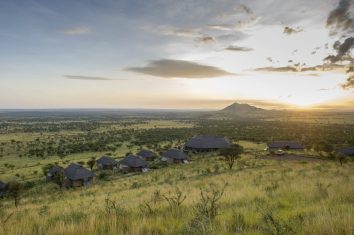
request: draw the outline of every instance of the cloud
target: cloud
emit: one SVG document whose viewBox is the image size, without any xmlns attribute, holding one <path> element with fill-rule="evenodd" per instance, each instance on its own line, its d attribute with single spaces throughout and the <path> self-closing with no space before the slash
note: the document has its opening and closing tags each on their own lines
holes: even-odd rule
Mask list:
<svg viewBox="0 0 354 235">
<path fill-rule="evenodd" d="M 296 29 L 286 26 L 284 29 L 283 33 L 289 35 L 298 33 L 304 31 L 301 29 Z"/>
<path fill-rule="evenodd" d="M 199 37 L 195 40 L 198 42 L 207 43 L 211 43 L 215 42 L 215 38 L 211 36 L 201 36 L 203 37 Z"/>
<path fill-rule="evenodd" d="M 200 32 L 201 29 L 197 28 L 178 28 L 173 26 L 167 25 L 163 25 L 155 28 L 149 28 L 148 30 L 165 36 L 169 36 L 186 37 L 190 37 L 188 38 L 195 37 L 201 37 L 203 36 Z"/>
<path fill-rule="evenodd" d="M 243 4 L 239 5 L 236 9 L 236 13 L 242 13 L 249 14 L 253 14 L 253 11 L 247 6 Z"/>
<path fill-rule="evenodd" d="M 66 79 L 79 80 L 85 80 L 98 81 L 102 81 L 117 80 L 115 79 L 108 78 L 102 77 L 95 77 L 89 76 L 73 75 L 64 75 L 62 76 L 66 78 Z"/>
<path fill-rule="evenodd" d="M 76 28 L 72 28 L 61 30 L 59 31 L 62 33 L 68 35 L 79 35 L 86 34 L 91 32 L 91 29 L 87 27 L 74 27 Z"/>
<path fill-rule="evenodd" d="M 246 47 L 234 46 L 231 45 L 227 47 L 226 46 L 225 50 L 235 51 L 239 51 L 244 52 L 251 51 L 254 49 Z"/>
<path fill-rule="evenodd" d="M 316 72 L 331 71 L 335 71 L 344 73 L 348 67 L 345 65 L 331 64 L 327 64 L 312 66 L 307 67 L 303 64 L 297 63 L 292 66 L 274 67 L 266 67 L 256 68 L 252 70 L 254 71 L 275 72 L 291 72 L 295 73 L 308 72 Z M 309 75 L 313 75 L 317 76 L 317 74 L 306 74 Z"/>
<path fill-rule="evenodd" d="M 143 67 L 131 67 L 126 69 L 126 70 L 139 73 L 160 77 L 167 78 L 177 78 L 175 77 L 196 79 L 203 78 L 208 78 L 224 76 L 236 75 L 228 72 L 213 66 L 199 64 L 195 62 L 192 62 L 180 60 L 164 59 L 160 60 L 150 61 L 147 66 Z"/>
<path fill-rule="evenodd" d="M 328 64 L 319 65 L 307 67 L 303 66 L 305 65 L 297 64 L 293 66 L 275 67 L 267 67 L 257 68 L 253 69 L 253 71 L 257 71 L 281 73 L 295 73 L 300 74 L 306 76 L 320 76 L 316 73 L 305 74 L 304 72 L 317 72 L 330 71 L 334 71 L 345 74 L 345 73 L 349 75 L 345 83 L 340 85 L 342 88 L 346 90 L 354 88 L 354 70 L 353 65 L 347 65 L 330 63 Z"/>
<path fill-rule="evenodd" d="M 332 30 L 331 34 L 336 34 L 338 30 L 339 31 L 349 31 L 353 32 L 354 26 L 354 20 L 351 16 L 349 11 L 354 1 L 352 0 L 340 0 L 338 5 L 337 6 L 334 10 L 329 13 L 327 20 L 327 26 L 332 28 Z"/>
<path fill-rule="evenodd" d="M 248 27 L 254 25 L 261 19 L 260 17 L 252 16 L 246 19 L 240 20 L 235 19 L 229 20 L 227 21 L 232 21 L 232 23 L 227 23 L 213 24 L 209 24 L 208 27 L 212 29 L 223 31 L 233 31 Z"/>
<path fill-rule="evenodd" d="M 294 67 L 289 66 L 285 66 L 283 67 L 266 67 L 258 68 L 254 69 L 254 71 L 258 71 L 271 72 L 298 72 L 298 70 Z"/>
<path fill-rule="evenodd" d="M 332 71 L 341 72 L 345 72 L 347 66 L 338 64 L 323 64 L 321 65 L 312 66 L 306 67 L 302 67 L 300 68 L 300 72 L 313 71 L 319 71 L 317 72 L 326 71 Z"/>
<path fill-rule="evenodd" d="M 349 55 L 350 51 L 354 46 L 354 37 L 349 37 L 342 43 L 341 43 L 338 41 L 335 42 L 333 46 L 333 48 L 337 51 L 337 55 L 331 55 L 327 56 L 324 60 L 327 60 L 331 62 L 331 63 L 335 63 L 339 61 L 353 61 L 353 58 Z"/>
<path fill-rule="evenodd" d="M 245 33 L 238 31 L 233 31 L 232 33 L 224 34 L 220 35 L 216 37 L 218 41 L 223 41 L 231 43 L 235 43 L 233 42 L 238 41 L 246 38 L 250 35 L 246 35 Z"/>
<path fill-rule="evenodd" d="M 354 73 L 350 75 L 349 76 L 344 84 L 341 85 L 342 88 L 347 90 L 348 89 L 354 88 Z"/>
<path fill-rule="evenodd" d="M 319 75 L 320 74 L 313 73 L 309 74 L 303 74 L 303 76 L 305 76 L 318 77 Z"/>
<path fill-rule="evenodd" d="M 228 11 L 218 16 L 214 22 L 209 24 L 208 23 L 208 27 L 215 30 L 226 31 L 233 31 L 238 30 L 242 28 L 246 28 L 256 24 L 257 23 L 261 20 L 261 17 L 255 15 L 251 8 L 245 5 L 241 4 L 240 4 L 230 11 Z"/>
<path fill-rule="evenodd" d="M 348 68 L 347 66 L 345 71 L 348 75 L 348 77 L 345 83 L 341 85 L 342 88 L 348 90 L 346 89 L 350 89 L 354 88 L 354 59 L 351 55 L 350 52 L 351 50 L 354 46 L 354 37 L 349 37 L 348 39 L 347 37 L 343 43 L 341 43 L 338 41 L 334 42 L 333 48 L 337 51 L 337 55 L 331 55 L 327 56 L 324 60 L 330 62 L 332 66 L 335 65 L 336 62 L 340 62 L 349 61 L 350 64 Z"/>
<path fill-rule="evenodd" d="M 348 75 L 348 77 L 345 83 L 343 85 L 342 83 L 342 88 L 347 90 L 348 89 L 354 88 L 354 62 L 348 69 L 346 72 Z"/>
<path fill-rule="evenodd" d="M 209 28 L 223 31 L 229 31 L 234 30 L 234 26 L 230 24 L 212 24 L 208 25 Z"/>
</svg>

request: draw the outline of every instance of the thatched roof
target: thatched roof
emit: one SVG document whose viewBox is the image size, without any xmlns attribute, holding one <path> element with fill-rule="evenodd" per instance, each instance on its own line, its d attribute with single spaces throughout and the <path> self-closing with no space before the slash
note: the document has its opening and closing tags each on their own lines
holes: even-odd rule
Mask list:
<svg viewBox="0 0 354 235">
<path fill-rule="evenodd" d="M 48 170 L 48 173 L 52 175 L 56 174 L 57 173 L 65 171 L 64 170 L 64 168 L 60 166 L 56 166 L 58 165 L 54 166 Z"/>
<path fill-rule="evenodd" d="M 113 166 L 118 164 L 118 162 L 114 159 L 108 156 L 102 156 L 101 158 L 96 161 L 98 165 L 99 164 L 106 166 Z"/>
<path fill-rule="evenodd" d="M 65 176 L 69 179 L 72 180 L 77 180 L 89 178 L 95 176 L 95 174 L 82 166 L 77 164 L 70 164 L 64 171 Z"/>
<path fill-rule="evenodd" d="M 170 158 L 178 160 L 187 160 L 187 155 L 182 151 L 178 149 L 170 149 L 168 150 L 162 154 L 163 157 Z"/>
<path fill-rule="evenodd" d="M 145 158 L 152 158 L 156 156 L 155 153 L 149 150 L 140 150 L 137 154 L 137 155 L 142 157 Z"/>
<path fill-rule="evenodd" d="M 136 168 L 140 167 L 145 168 L 147 167 L 147 162 L 145 160 L 138 156 L 130 154 L 131 155 L 126 156 L 121 162 L 120 160 L 120 164 L 130 167 Z"/>
<path fill-rule="evenodd" d="M 225 137 L 209 136 L 196 136 L 187 141 L 186 145 L 185 143 L 185 147 L 197 149 L 218 149 L 227 148 L 230 146 L 230 142 Z"/>
<path fill-rule="evenodd" d="M 293 141 L 275 141 L 269 144 L 268 145 L 269 148 L 273 148 L 286 149 L 286 148 L 291 149 L 303 149 L 303 147 L 300 143 Z"/>
<path fill-rule="evenodd" d="M 342 154 L 345 155 L 350 156 L 354 156 L 354 147 L 345 147 L 338 149 L 337 152 Z"/>
</svg>

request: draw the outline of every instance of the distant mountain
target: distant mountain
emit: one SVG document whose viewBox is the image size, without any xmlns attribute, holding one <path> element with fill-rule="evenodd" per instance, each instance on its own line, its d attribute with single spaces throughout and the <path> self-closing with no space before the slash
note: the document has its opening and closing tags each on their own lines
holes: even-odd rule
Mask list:
<svg viewBox="0 0 354 235">
<path fill-rule="evenodd" d="M 220 114 L 236 116 L 245 117 L 255 117 L 268 116 L 280 112 L 278 111 L 272 110 L 268 110 L 249 105 L 250 104 L 246 104 L 234 103 L 226 107 L 218 112 Z"/>
<path fill-rule="evenodd" d="M 229 112 L 244 113 L 254 112 L 267 111 L 267 110 L 255 107 L 248 104 L 244 104 L 234 103 L 230 105 L 219 111 L 225 112 Z"/>
</svg>

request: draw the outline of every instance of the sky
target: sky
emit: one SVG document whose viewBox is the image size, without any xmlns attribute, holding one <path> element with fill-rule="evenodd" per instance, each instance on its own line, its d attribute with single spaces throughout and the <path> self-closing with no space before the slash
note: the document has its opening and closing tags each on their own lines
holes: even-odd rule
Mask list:
<svg viewBox="0 0 354 235">
<path fill-rule="evenodd" d="M 234 102 L 245 103 L 265 108 L 354 110 L 354 61 L 352 53 L 354 45 L 354 0 L 173 0 L 0 0 L 0 109 L 41 108 L 143 108 L 184 109 L 219 109 Z"/>
</svg>

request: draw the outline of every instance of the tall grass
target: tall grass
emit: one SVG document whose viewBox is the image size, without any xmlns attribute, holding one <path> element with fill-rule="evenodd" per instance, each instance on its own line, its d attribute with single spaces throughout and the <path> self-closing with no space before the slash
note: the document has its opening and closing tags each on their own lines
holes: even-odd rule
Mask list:
<svg viewBox="0 0 354 235">
<path fill-rule="evenodd" d="M 92 187 L 72 189 L 59 192 L 54 184 L 39 184 L 25 194 L 18 209 L 13 206 L 13 202 L 8 199 L 2 201 L 0 220 L 10 214 L 14 213 L 2 226 L 0 234 L 145 234 L 334 234 L 354 234 L 354 162 L 341 166 L 334 162 L 312 162 L 305 164 L 298 162 L 281 162 L 248 158 L 242 158 L 243 164 L 230 171 L 217 156 L 199 156 L 189 164 L 172 166 L 142 174 L 114 175 L 107 181 L 96 181 Z M 200 191 L 213 185 L 222 186 L 228 183 L 218 205 L 217 215 L 212 219 L 201 219 L 196 208 L 203 203 Z M 185 200 L 173 209 L 167 198 L 174 198 L 177 186 Z"/>
</svg>

